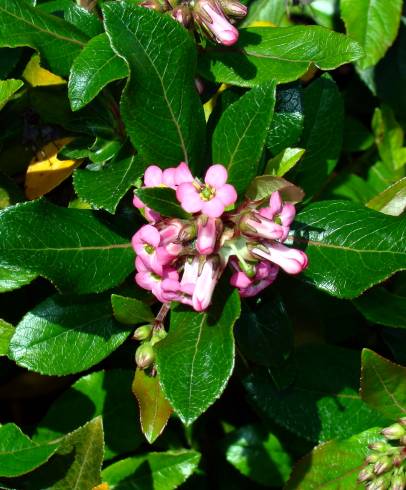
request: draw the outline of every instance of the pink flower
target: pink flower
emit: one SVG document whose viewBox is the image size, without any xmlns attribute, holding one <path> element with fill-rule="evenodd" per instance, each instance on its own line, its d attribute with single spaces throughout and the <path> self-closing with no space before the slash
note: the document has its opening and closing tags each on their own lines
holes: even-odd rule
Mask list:
<svg viewBox="0 0 406 490">
<path fill-rule="evenodd" d="M 142 288 L 151 291 L 156 297 L 160 301 L 164 303 L 167 302 L 172 301 L 172 295 L 170 294 L 162 288 L 163 283 L 167 280 L 178 281 L 178 273 L 175 268 L 169 267 L 163 268 L 163 269 L 161 274 L 157 274 L 152 271 L 145 270 L 147 271 L 138 272 L 135 277 L 136 283 Z"/>
<path fill-rule="evenodd" d="M 145 265 L 149 269 L 157 274 L 162 274 L 163 266 L 167 265 L 175 257 L 163 246 L 161 246 L 161 236 L 157 228 L 151 225 L 145 225 L 132 237 L 132 245 L 137 255 Z"/>
<path fill-rule="evenodd" d="M 257 246 L 251 249 L 251 253 L 255 256 L 265 259 L 280 266 L 284 271 L 290 274 L 298 274 L 306 268 L 308 264 L 308 259 L 305 253 L 299 250 L 287 247 L 279 243 L 275 242 L 266 244 L 266 251 L 261 247 Z"/>
<path fill-rule="evenodd" d="M 276 240 L 281 239 L 284 234 L 284 230 L 282 226 L 265 217 L 260 213 L 255 212 L 246 213 L 242 218 L 240 222 L 240 228 L 244 235 L 251 237 L 258 238 L 262 238 L 270 240 Z"/>
<path fill-rule="evenodd" d="M 238 31 L 228 20 L 225 16 L 217 0 L 199 0 L 195 5 L 194 14 L 198 22 L 205 28 L 209 35 L 215 39 L 219 43 L 230 46 L 237 42 L 239 35 Z"/>
<path fill-rule="evenodd" d="M 270 220 L 272 220 L 281 226 L 282 230 L 282 234 L 280 238 L 281 241 L 285 241 L 288 235 L 290 228 L 290 226 L 294 219 L 296 214 L 295 206 L 291 203 L 283 203 L 279 192 L 274 192 L 271 196 L 269 203 L 269 207 L 263 208 L 259 210 L 260 215 Z"/>
<path fill-rule="evenodd" d="M 178 186 L 184 183 L 189 182 L 193 182 L 194 180 L 193 176 L 188 166 L 185 162 L 181 162 L 176 169 L 175 181 L 175 185 Z"/>
<path fill-rule="evenodd" d="M 197 311 L 204 311 L 210 305 L 213 293 L 218 281 L 220 274 L 216 258 L 213 257 L 207 258 L 197 279 L 192 298 L 192 306 Z"/>
<path fill-rule="evenodd" d="M 257 264 L 256 269 L 256 274 L 254 279 L 250 285 L 246 287 L 239 290 L 241 297 L 252 297 L 257 295 L 263 290 L 273 283 L 276 278 L 279 271 L 279 267 L 274 264 L 267 262 L 262 261 Z"/>
<path fill-rule="evenodd" d="M 237 199 L 237 194 L 233 186 L 226 183 L 228 175 L 224 166 L 218 164 L 210 166 L 205 175 L 205 184 L 201 185 L 197 182 L 186 182 L 179 185 L 176 195 L 184 210 L 191 213 L 201 212 L 212 218 L 219 218 L 223 213 L 225 208 L 235 203 Z"/>
<path fill-rule="evenodd" d="M 203 217 L 203 219 L 199 220 L 198 227 L 198 231 L 196 244 L 196 248 L 200 254 L 205 255 L 212 254 L 215 248 L 217 239 L 217 231 L 216 218 L 211 218 Z"/>
</svg>

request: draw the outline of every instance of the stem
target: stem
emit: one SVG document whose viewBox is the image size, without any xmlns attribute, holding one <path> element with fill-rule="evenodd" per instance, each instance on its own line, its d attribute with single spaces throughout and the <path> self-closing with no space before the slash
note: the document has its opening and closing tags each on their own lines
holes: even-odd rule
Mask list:
<svg viewBox="0 0 406 490">
<path fill-rule="evenodd" d="M 154 324 L 153 326 L 154 330 L 160 330 L 164 328 L 163 324 L 167 315 L 170 311 L 170 307 L 168 303 L 163 303 L 155 319 Z"/>
</svg>

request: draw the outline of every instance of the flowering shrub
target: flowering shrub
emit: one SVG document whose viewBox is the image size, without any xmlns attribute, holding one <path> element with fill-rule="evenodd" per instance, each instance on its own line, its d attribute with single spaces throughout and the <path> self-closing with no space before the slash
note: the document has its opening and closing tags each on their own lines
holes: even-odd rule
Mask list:
<svg viewBox="0 0 406 490">
<path fill-rule="evenodd" d="M 406 490 L 406 217 L 406 144 L 405 5 L 399 0 L 0 0 L 0 488 L 20 490 L 234 489 L 337 490 Z"/>
</svg>

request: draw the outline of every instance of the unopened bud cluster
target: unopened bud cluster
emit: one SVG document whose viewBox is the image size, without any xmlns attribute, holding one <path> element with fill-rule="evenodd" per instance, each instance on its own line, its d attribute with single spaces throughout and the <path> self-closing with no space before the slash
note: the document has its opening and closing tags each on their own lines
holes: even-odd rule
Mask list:
<svg viewBox="0 0 406 490">
<path fill-rule="evenodd" d="M 151 325 L 144 325 L 137 328 L 133 334 L 133 338 L 140 341 L 141 343 L 137 349 L 135 355 L 135 360 L 138 367 L 142 369 L 147 369 L 154 363 L 155 359 L 154 345 L 165 338 L 167 334 L 163 328 L 155 328 Z"/>
<path fill-rule="evenodd" d="M 367 490 L 405 490 L 406 486 L 406 418 L 402 418 L 396 423 L 382 430 L 381 434 L 385 437 L 386 441 L 380 441 L 369 445 L 370 453 L 366 459 L 366 465 L 361 471 L 358 478 L 359 482 L 365 482 Z"/>
<path fill-rule="evenodd" d="M 228 265 L 231 269 L 231 285 L 237 288 L 242 297 L 255 296 L 274 281 L 280 269 L 290 274 L 299 274 L 307 265 L 307 257 L 302 251 L 287 247 L 283 243 L 287 238 L 291 224 L 295 216 L 295 208 L 293 204 L 283 201 L 279 192 L 259 201 L 245 201 L 236 209 L 237 194 L 235 188 L 227 183 L 228 175 L 225 166 L 216 164 L 209 167 L 203 181 L 194 177 L 186 163 L 181 162 L 178 167 L 162 170 L 156 166 L 149 166 L 144 175 L 144 187 L 169 187 L 176 191 L 176 197 L 184 210 L 190 214 L 190 219 L 174 219 L 164 217 L 146 206 L 138 197 L 134 197 L 134 205 L 142 211 L 149 224 L 142 226 L 133 237 L 132 244 L 137 255 L 135 264 L 137 271 L 135 279 L 139 286 L 150 291 L 163 303 L 175 301 L 191 306 L 197 311 L 203 311 L 210 305 L 213 293 L 221 275 Z"/>
<path fill-rule="evenodd" d="M 229 46 L 237 42 L 239 35 L 238 31 L 232 23 L 233 20 L 243 18 L 247 13 L 247 7 L 237 0 L 144 0 L 141 5 L 170 15 L 187 28 L 202 31 L 210 38 L 216 42 Z"/>
</svg>

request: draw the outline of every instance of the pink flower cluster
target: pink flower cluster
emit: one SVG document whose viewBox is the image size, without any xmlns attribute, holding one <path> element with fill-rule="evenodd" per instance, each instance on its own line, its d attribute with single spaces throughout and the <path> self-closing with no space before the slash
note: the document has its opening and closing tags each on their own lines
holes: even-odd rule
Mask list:
<svg viewBox="0 0 406 490">
<path fill-rule="evenodd" d="M 139 286 L 152 292 L 158 300 L 164 303 L 175 301 L 192 306 L 197 311 L 202 311 L 209 307 L 216 284 L 228 264 L 232 271 L 230 283 L 239 290 L 241 296 L 246 297 L 254 296 L 274 282 L 280 268 L 290 274 L 299 274 L 307 265 L 307 256 L 301 251 L 283 245 L 295 216 L 295 207 L 291 203 L 283 202 L 279 192 L 273 192 L 265 206 L 263 201 L 246 201 L 236 209 L 237 194 L 234 187 L 227 183 L 228 174 L 224 166 L 216 164 L 209 167 L 203 181 L 193 177 L 186 163 L 181 162 L 178 167 L 162 170 L 156 166 L 149 166 L 144 175 L 144 187 L 168 187 L 175 190 L 177 199 L 184 210 L 190 214 L 190 219 L 169 219 L 146 207 L 138 197 L 134 197 L 134 205 L 142 211 L 149 224 L 142 226 L 133 237 L 132 244 L 137 255 L 135 264 L 137 271 L 135 279 Z"/>
</svg>

